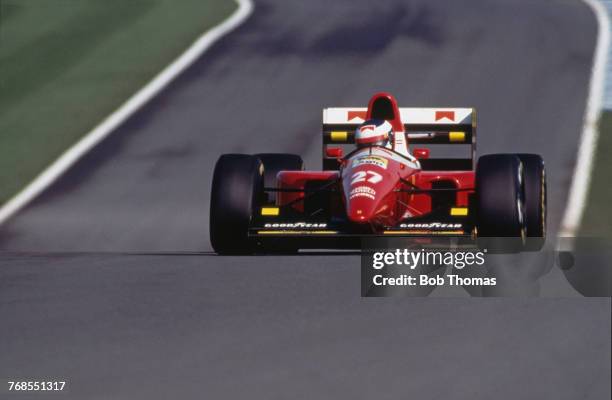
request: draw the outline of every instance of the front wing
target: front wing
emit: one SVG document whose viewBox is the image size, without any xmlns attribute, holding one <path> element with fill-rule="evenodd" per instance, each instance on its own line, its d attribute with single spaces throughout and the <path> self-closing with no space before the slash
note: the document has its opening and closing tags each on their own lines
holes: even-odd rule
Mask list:
<svg viewBox="0 0 612 400">
<path fill-rule="evenodd" d="M 339 218 L 323 218 L 315 216 L 306 217 L 302 215 L 283 215 L 280 207 L 262 207 L 260 215 L 255 217 L 249 231 L 249 236 L 260 241 L 286 241 L 295 242 L 300 248 L 359 248 L 363 245 L 362 241 L 370 238 L 391 237 L 413 239 L 415 243 L 424 244 L 431 242 L 439 243 L 441 238 L 458 239 L 462 242 L 471 242 L 475 237 L 475 230 L 472 216 L 468 208 L 456 207 L 419 217 L 406 218 L 394 226 L 387 227 L 375 233 L 370 230 L 368 226 L 361 227 Z"/>
</svg>

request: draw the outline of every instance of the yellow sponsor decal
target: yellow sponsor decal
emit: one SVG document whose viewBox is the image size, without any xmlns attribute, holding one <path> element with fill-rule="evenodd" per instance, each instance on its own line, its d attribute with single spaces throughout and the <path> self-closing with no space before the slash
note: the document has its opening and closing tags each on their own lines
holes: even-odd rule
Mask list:
<svg viewBox="0 0 612 400">
<path fill-rule="evenodd" d="M 344 131 L 332 131 L 330 135 L 331 140 L 335 142 L 344 142 L 348 140 L 348 132 Z"/>
<path fill-rule="evenodd" d="M 278 207 L 263 207 L 261 210 L 261 215 L 264 216 L 278 216 L 280 211 Z"/>
<path fill-rule="evenodd" d="M 449 141 L 452 142 L 464 142 L 465 140 L 465 132 L 449 132 Z"/>
<path fill-rule="evenodd" d="M 452 216 L 467 216 L 468 214 L 468 208 L 462 207 L 453 207 L 452 209 L 451 207 L 450 214 Z"/>
</svg>

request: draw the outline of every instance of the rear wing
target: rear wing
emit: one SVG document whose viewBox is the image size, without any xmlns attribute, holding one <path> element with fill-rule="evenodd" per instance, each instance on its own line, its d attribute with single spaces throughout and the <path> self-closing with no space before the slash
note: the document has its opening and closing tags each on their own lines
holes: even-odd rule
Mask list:
<svg viewBox="0 0 612 400">
<path fill-rule="evenodd" d="M 400 108 L 400 118 L 403 124 L 408 144 L 431 145 L 439 144 L 462 145 L 470 146 L 469 158 L 432 158 L 420 160 L 423 170 L 472 170 L 475 166 L 476 136 L 476 112 L 474 108 Z M 338 163 L 336 158 L 328 156 L 327 150 L 329 145 L 347 145 L 354 144 L 354 136 L 356 128 L 365 120 L 368 108 L 324 108 L 323 113 L 323 124 L 322 128 L 323 140 L 323 169 L 338 169 Z"/>
</svg>

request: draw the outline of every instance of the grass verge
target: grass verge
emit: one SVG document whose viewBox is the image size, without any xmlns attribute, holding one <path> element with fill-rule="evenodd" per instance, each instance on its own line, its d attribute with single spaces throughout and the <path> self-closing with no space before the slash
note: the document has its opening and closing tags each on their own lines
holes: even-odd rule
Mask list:
<svg viewBox="0 0 612 400">
<path fill-rule="evenodd" d="M 219 23 L 234 11 L 236 3 L 228 0 L 0 0 L 0 204 L 6 201 L 29 182 L 68 148 L 145 84 L 181 53 L 206 30 Z"/>
</svg>

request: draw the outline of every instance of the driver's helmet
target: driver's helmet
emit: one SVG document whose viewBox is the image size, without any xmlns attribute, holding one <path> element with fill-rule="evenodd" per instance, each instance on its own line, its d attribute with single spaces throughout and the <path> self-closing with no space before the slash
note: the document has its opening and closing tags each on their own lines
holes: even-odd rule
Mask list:
<svg viewBox="0 0 612 400">
<path fill-rule="evenodd" d="M 358 127 L 355 133 L 355 142 L 357 147 L 378 146 L 386 146 L 392 134 L 392 126 L 389 121 L 376 119 L 371 119 L 366 121 Z"/>
</svg>

